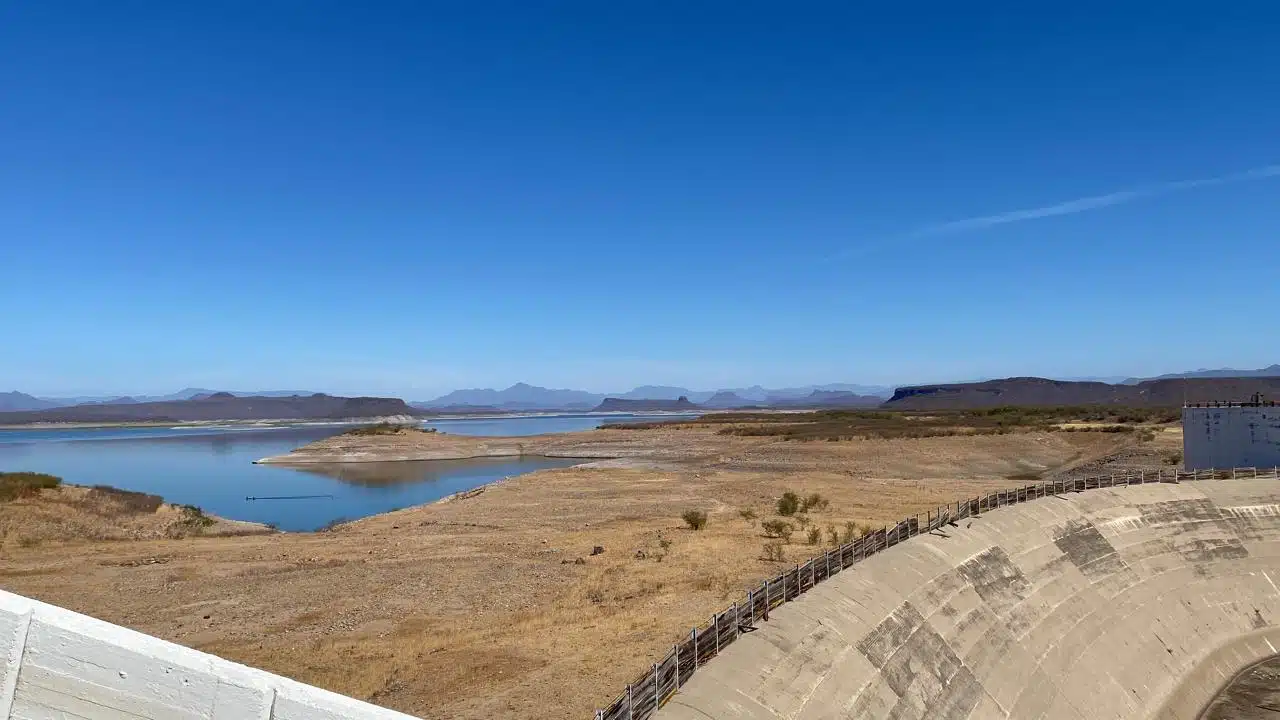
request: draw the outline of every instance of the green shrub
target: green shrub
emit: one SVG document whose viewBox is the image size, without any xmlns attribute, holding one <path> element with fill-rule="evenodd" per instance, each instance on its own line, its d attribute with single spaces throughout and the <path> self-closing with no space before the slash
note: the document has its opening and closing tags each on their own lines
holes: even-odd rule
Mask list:
<svg viewBox="0 0 1280 720">
<path fill-rule="evenodd" d="M 1181 464 L 1183 459 L 1183 454 L 1180 452 L 1175 452 L 1168 455 L 1164 458 L 1164 463 L 1170 465 L 1176 466 Z"/>
<path fill-rule="evenodd" d="M 791 524 L 781 520 L 770 520 L 761 522 L 761 525 L 766 537 L 777 538 L 781 538 L 785 541 L 788 541 L 793 529 Z"/>
<path fill-rule="evenodd" d="M 801 501 L 800 497 L 794 492 L 788 491 L 783 493 L 782 497 L 777 500 L 777 513 L 782 516 L 792 516 L 800 509 Z"/>
<path fill-rule="evenodd" d="M 840 535 L 834 525 L 828 525 L 827 530 L 828 543 L 834 546 L 840 544 Z"/>
<path fill-rule="evenodd" d="M 802 500 L 801 510 L 805 512 L 811 511 L 824 510 L 829 506 L 829 500 L 817 493 L 811 493 Z"/>
<path fill-rule="evenodd" d="M 809 529 L 807 537 L 808 543 L 810 545 L 816 545 L 821 541 L 822 531 L 816 526 Z"/>
<path fill-rule="evenodd" d="M 205 514 L 203 510 L 197 506 L 188 504 L 178 505 L 183 514 L 183 522 L 197 528 L 202 528 L 210 526 L 214 524 L 215 520 Z"/>
<path fill-rule="evenodd" d="M 688 510 L 683 513 L 681 517 L 690 528 L 695 531 L 702 529 L 706 525 L 707 519 L 707 513 L 697 510 Z"/>
<path fill-rule="evenodd" d="M 61 478 L 49 474 L 30 472 L 0 472 L 0 502 L 5 502 L 21 498 L 37 495 L 41 490 L 57 488 L 61 483 Z"/>
</svg>

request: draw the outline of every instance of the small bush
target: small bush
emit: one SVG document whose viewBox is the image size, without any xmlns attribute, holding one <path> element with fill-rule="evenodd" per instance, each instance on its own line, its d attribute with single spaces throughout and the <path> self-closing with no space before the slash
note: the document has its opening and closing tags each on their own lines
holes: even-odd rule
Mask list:
<svg viewBox="0 0 1280 720">
<path fill-rule="evenodd" d="M 741 518 L 750 522 L 755 520 L 758 516 L 753 510 L 749 509 L 745 509 L 738 511 Z"/>
<path fill-rule="evenodd" d="M 791 524 L 781 520 L 770 520 L 760 523 L 763 529 L 766 537 L 777 538 L 781 538 L 785 541 L 788 541 L 793 529 Z"/>
<path fill-rule="evenodd" d="M 777 500 L 777 513 L 782 516 L 792 516 L 800 509 L 801 503 L 800 497 L 794 492 L 788 491 L 783 493 L 782 497 Z"/>
<path fill-rule="evenodd" d="M 688 510 L 683 513 L 681 517 L 690 528 L 695 531 L 702 529 L 706 525 L 707 519 L 707 513 L 697 510 Z"/>
<path fill-rule="evenodd" d="M 827 532 L 828 543 L 834 546 L 840 544 L 840 535 L 834 525 L 828 525 L 826 532 Z"/>
<path fill-rule="evenodd" d="M 806 512 L 812 511 L 825 510 L 829 505 L 829 500 L 816 493 L 812 493 L 804 498 L 801 505 L 801 511 Z"/>
<path fill-rule="evenodd" d="M 773 542 L 775 543 L 765 543 L 763 546 L 763 559 L 769 561 L 780 562 L 785 561 L 785 551 L 782 543 Z"/>
<path fill-rule="evenodd" d="M 664 551 L 668 551 L 672 544 L 673 544 L 671 540 L 663 537 L 659 537 L 658 541 L 659 547 Z"/>
<path fill-rule="evenodd" d="M 849 543 L 866 535 L 869 531 L 869 526 L 864 526 L 852 521 L 845 522 L 844 532 L 841 537 L 841 542 L 845 544 Z"/>
<path fill-rule="evenodd" d="M 816 526 L 809 529 L 807 537 L 808 543 L 810 545 L 816 545 L 821 541 L 822 531 Z"/>
<path fill-rule="evenodd" d="M 1164 463 L 1170 465 L 1176 466 L 1182 463 L 1183 455 L 1181 452 L 1175 452 L 1168 455 L 1164 458 Z"/>
<path fill-rule="evenodd" d="M 202 509 L 197 506 L 188 504 L 178 506 L 182 512 L 184 522 L 197 528 L 202 528 L 210 526 L 214 524 L 214 519 L 206 515 Z"/>
<path fill-rule="evenodd" d="M 0 502 L 5 502 L 38 494 L 41 490 L 57 488 L 61 483 L 61 478 L 49 474 L 30 472 L 0 472 Z"/>
<path fill-rule="evenodd" d="M 803 529 L 807 527 L 810 521 L 810 517 L 800 514 L 794 515 L 794 519 L 799 528 Z"/>
</svg>

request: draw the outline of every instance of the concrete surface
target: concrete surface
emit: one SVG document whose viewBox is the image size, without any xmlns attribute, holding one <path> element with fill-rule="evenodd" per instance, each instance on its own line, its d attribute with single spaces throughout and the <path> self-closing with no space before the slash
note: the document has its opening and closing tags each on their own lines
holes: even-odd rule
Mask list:
<svg viewBox="0 0 1280 720">
<path fill-rule="evenodd" d="M 0 590 L 0 656 L 6 661 L 0 674 L 0 719 L 46 720 L 117 719 L 318 720 L 362 719 L 375 720 L 404 720 L 411 717 L 239 664 Z"/>
<path fill-rule="evenodd" d="M 1234 407 L 1187 407 L 1183 409 L 1184 465 L 1187 470 L 1195 470 L 1246 467 L 1270 468 L 1280 465 L 1280 407 L 1258 406 Z"/>
<path fill-rule="evenodd" d="M 1195 719 L 1237 672 L 1280 651 L 1280 483 L 1273 479 L 1241 479 L 1120 487 L 1047 498 L 986 513 L 935 535 L 922 535 L 868 559 L 787 604 L 700 669 L 656 715 L 665 720 L 867 718 L 1013 718 L 1017 720 Z"/>
</svg>

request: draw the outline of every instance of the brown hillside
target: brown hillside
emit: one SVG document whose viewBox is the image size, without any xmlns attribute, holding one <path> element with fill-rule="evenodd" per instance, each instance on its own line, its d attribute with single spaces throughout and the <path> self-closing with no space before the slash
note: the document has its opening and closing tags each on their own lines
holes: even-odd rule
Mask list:
<svg viewBox="0 0 1280 720">
<path fill-rule="evenodd" d="M 1116 405 L 1136 407 L 1177 407 L 1187 402 L 1239 401 L 1248 399 L 1256 392 L 1272 398 L 1280 396 L 1280 377 L 1204 378 L 1169 379 L 1147 381 L 1133 385 L 1114 385 L 1098 382 L 1073 382 L 1030 377 L 1023 377 L 973 383 L 929 385 L 899 388 L 890 400 L 883 405 L 886 409 L 916 410 L 981 408 L 1004 406 L 1053 406 Z"/>
</svg>

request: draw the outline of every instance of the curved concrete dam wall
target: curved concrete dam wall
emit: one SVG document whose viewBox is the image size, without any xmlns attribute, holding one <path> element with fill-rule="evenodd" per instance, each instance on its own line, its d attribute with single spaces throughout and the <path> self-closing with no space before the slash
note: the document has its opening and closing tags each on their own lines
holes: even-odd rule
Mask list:
<svg viewBox="0 0 1280 720">
<path fill-rule="evenodd" d="M 0 719 L 45 720 L 91 718 L 177 720 L 213 719 L 238 720 L 411 720 L 409 716 L 190 649 L 60 608 L 0 590 L 0 697 Z"/>
<path fill-rule="evenodd" d="M 702 667 L 655 715 L 662 720 L 872 718 L 1101 720 L 1107 718 L 1195 718 L 1237 671 L 1280 652 L 1280 483 L 1275 479 L 1238 479 L 1128 486 L 1054 496 L 981 514 L 873 555 L 780 608 Z"/>
</svg>

